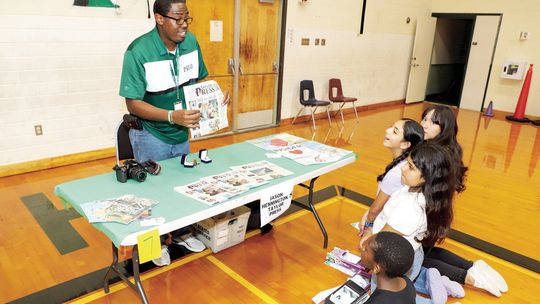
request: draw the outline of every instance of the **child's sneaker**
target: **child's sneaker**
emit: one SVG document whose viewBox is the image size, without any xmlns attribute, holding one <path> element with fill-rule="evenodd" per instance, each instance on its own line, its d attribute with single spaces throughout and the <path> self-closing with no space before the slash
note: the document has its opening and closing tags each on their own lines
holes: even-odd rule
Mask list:
<svg viewBox="0 0 540 304">
<path fill-rule="evenodd" d="M 170 264 L 171 262 L 169 253 L 168 248 L 166 245 L 162 245 L 161 247 L 161 251 L 162 253 L 161 257 L 152 260 L 153 263 L 158 266 L 165 266 Z"/>
<path fill-rule="evenodd" d="M 501 293 L 493 279 L 491 278 L 479 268 L 478 264 L 475 263 L 468 271 L 470 275 L 474 280 L 473 286 L 487 291 L 497 297 L 501 297 Z"/>
<path fill-rule="evenodd" d="M 187 249 L 193 252 L 201 252 L 206 248 L 204 244 L 190 233 L 187 234 L 179 236 L 173 238 L 173 243 L 183 246 Z"/>
<path fill-rule="evenodd" d="M 455 298 L 462 298 L 465 296 L 465 292 L 463 287 L 457 282 L 451 280 L 447 277 L 446 276 L 442 276 L 442 281 L 448 295 Z"/>
<path fill-rule="evenodd" d="M 482 273 L 488 277 L 490 277 L 500 291 L 504 293 L 508 291 L 508 286 L 506 282 L 502 276 L 494 269 L 485 262 L 486 261 L 480 260 L 478 260 L 473 263 L 473 267 L 475 267 Z"/>
<path fill-rule="evenodd" d="M 426 288 L 430 296 L 432 301 L 436 304 L 446 304 L 448 297 L 447 291 L 443 283 L 442 277 L 437 269 L 433 268 L 429 268 L 426 272 Z"/>
</svg>

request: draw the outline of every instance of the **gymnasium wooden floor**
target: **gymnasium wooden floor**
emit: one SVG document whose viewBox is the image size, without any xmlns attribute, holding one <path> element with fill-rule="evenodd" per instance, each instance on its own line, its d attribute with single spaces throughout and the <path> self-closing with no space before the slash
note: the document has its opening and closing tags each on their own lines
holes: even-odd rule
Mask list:
<svg viewBox="0 0 540 304">
<path fill-rule="evenodd" d="M 186 256 L 165 267 L 151 270 L 143 275 L 143 284 L 151 303 L 311 303 L 311 297 L 320 291 L 339 285 L 346 279 L 345 275 L 323 264 L 327 252 L 336 246 L 358 253 L 356 233 L 350 223 L 358 220 L 367 207 L 356 200 L 350 193 L 373 197 L 377 187 L 375 178 L 390 160 L 391 155 L 382 145 L 384 130 L 402 116 L 419 120 L 425 104 L 405 105 L 360 112 L 360 123 L 355 123 L 354 114 L 346 116 L 346 124 L 342 129 L 335 119 L 330 129 L 327 120 L 319 120 L 315 140 L 354 151 L 359 155 L 356 163 L 321 177 L 316 183 L 317 189 L 333 190 L 335 186 L 347 188 L 345 196 L 336 195 L 316 205 L 329 234 L 329 249 L 322 249 L 322 236 L 312 215 L 304 210 L 279 218 L 270 234 L 260 235 L 257 230 L 249 233 L 246 242 L 216 254 L 207 251 Z M 477 112 L 460 110 L 458 114 L 459 140 L 464 149 L 464 163 L 469 166 L 467 190 L 455 199 L 455 240 L 448 239 L 443 246 L 471 260 L 484 259 L 506 278 L 510 291 L 498 299 L 482 291 L 467 287 L 465 299 L 451 299 L 449 303 L 540 303 L 540 277 L 538 270 L 540 255 L 540 163 L 540 128 L 527 124 L 510 123 L 501 117 L 487 118 Z M 32 295 L 63 290 L 74 282 L 108 266 L 111 262 L 110 241 L 80 217 L 68 221 L 88 245 L 83 248 L 62 255 L 27 207 L 28 198 L 41 194 L 53 204 L 42 212 L 61 213 L 64 207 L 53 193 L 54 186 L 67 181 L 110 171 L 115 162 L 113 157 L 101 160 L 20 175 L 0 178 L 0 271 L 1 277 L 0 302 L 28 303 Z M 311 137 L 310 123 L 304 122 L 291 126 L 289 122 L 280 127 L 191 143 L 193 151 L 203 148 L 212 148 L 274 133 L 286 132 L 307 138 Z M 137 295 L 122 283 L 113 285 L 112 293 L 105 295 L 99 290 L 72 301 L 76 303 L 138 303 Z M 295 197 L 307 194 L 302 188 L 296 186 Z M 128 249 L 120 249 L 124 259 L 130 254 Z M 472 247 L 488 251 L 492 255 Z"/>
</svg>

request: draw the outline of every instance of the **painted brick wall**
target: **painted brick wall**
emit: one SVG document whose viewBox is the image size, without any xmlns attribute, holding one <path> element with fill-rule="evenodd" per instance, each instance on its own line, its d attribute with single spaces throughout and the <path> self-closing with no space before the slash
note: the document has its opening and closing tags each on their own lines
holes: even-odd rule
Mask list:
<svg viewBox="0 0 540 304">
<path fill-rule="evenodd" d="M 118 88 L 124 51 L 132 39 L 153 28 L 153 21 L 143 17 L 135 19 L 54 16 L 1 15 L 0 22 L 0 137 L 0 165 L 15 163 L 113 147 L 115 129 L 122 115 L 126 111 L 123 99 L 118 96 Z M 34 125 L 42 125 L 43 136 L 35 136 Z"/>
<path fill-rule="evenodd" d="M 419 16 L 430 16 L 431 0 L 416 0 L 406 1 L 400 0 L 368 1 L 365 18 L 364 35 L 359 35 L 362 6 L 362 1 L 350 0 L 335 0 L 330 10 L 327 1 L 308 1 L 302 5 L 295 1 L 289 1 L 285 48 L 282 107 L 281 118 L 294 117 L 301 107 L 299 103 L 299 84 L 301 80 L 308 79 L 313 80 L 317 99 L 328 100 L 328 79 L 340 77 L 345 96 L 358 98 L 357 106 L 404 99 L 406 91 L 416 21 Z M 326 46 L 313 45 L 316 38 L 326 38 Z M 310 46 L 301 46 L 301 38 L 310 38 Z M 406 23 L 407 16 L 411 19 L 411 23 Z"/>
<path fill-rule="evenodd" d="M 42 0 L 16 2 L 0 1 L 0 139 L 0 166 L 10 164 L 106 148 L 114 147 L 114 130 L 125 109 L 124 101 L 117 95 L 123 52 L 132 39 L 153 28 L 154 19 L 146 19 L 146 1 L 132 0 L 120 0 L 121 13 L 117 14 L 112 9 L 72 7 L 72 0 Z M 328 78 L 337 77 L 342 79 L 346 95 L 360 97 L 359 106 L 404 98 L 416 16 L 430 14 L 431 0 L 399 0 L 369 1 L 366 17 L 366 35 L 358 36 L 362 0 L 335 0 L 330 8 L 327 2 L 314 0 L 300 6 L 297 1 L 289 1 L 287 27 L 292 33 L 285 45 L 285 63 L 281 118 L 293 117 L 298 110 L 298 86 L 301 79 L 314 79 L 317 96 L 327 98 Z M 305 36 L 312 38 L 326 38 L 326 47 L 312 46 L 306 48 L 299 45 L 300 38 Z M 43 136 L 34 136 L 34 125 L 43 125 Z M 414 20 L 409 24 L 404 23 L 407 16 Z"/>
</svg>

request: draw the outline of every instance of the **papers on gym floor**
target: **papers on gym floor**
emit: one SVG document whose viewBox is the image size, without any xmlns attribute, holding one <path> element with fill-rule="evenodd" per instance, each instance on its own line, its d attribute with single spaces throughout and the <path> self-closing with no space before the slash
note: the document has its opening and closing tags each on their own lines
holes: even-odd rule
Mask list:
<svg viewBox="0 0 540 304">
<path fill-rule="evenodd" d="M 80 205 L 83 210 L 90 223 L 105 222 L 116 222 L 124 224 L 128 224 L 132 221 L 142 216 L 147 214 L 149 209 L 158 204 L 158 202 L 150 199 L 142 198 L 131 195 L 126 195 L 116 198 L 89 202 Z"/>
<path fill-rule="evenodd" d="M 228 127 L 227 109 L 227 105 L 223 105 L 223 101 L 224 95 L 216 81 L 211 80 L 184 87 L 184 93 L 186 101 L 187 110 L 199 109 L 201 116 L 199 123 L 199 127 L 190 129 L 191 139 L 196 138 L 213 133 L 221 129 Z"/>
<path fill-rule="evenodd" d="M 202 178 L 195 182 L 186 185 L 174 187 L 175 191 L 194 199 L 209 205 L 213 205 L 245 192 L 252 188 L 262 185 L 274 179 L 293 174 L 294 173 L 267 161 L 261 161 L 239 166 L 235 166 L 231 167 L 232 170 L 219 174 Z"/>
<path fill-rule="evenodd" d="M 308 165 L 334 162 L 353 152 L 312 141 L 308 141 L 302 138 L 285 133 L 281 133 L 268 136 L 261 138 L 248 141 L 250 143 L 265 150 L 270 151 L 275 154 L 291 159 L 303 165 Z"/>
<path fill-rule="evenodd" d="M 368 289 L 367 289 L 369 284 L 365 278 L 359 275 L 355 275 L 347 280 L 347 281 L 336 289 L 329 295 L 324 299 L 324 303 L 331 304 L 361 304 L 366 302 L 369 298 Z"/>
<path fill-rule="evenodd" d="M 331 288 L 320 292 L 312 298 L 313 303 L 320 304 L 318 303 L 333 304 L 360 304 L 366 302 L 369 297 L 367 292 L 370 287 L 370 282 L 364 277 L 360 275 L 355 275 L 347 279 L 347 280 L 343 285 Z"/>
<path fill-rule="evenodd" d="M 340 286 L 325 290 L 317 294 L 312 300 L 314 303 L 343 304 L 358 304 L 363 303 L 367 300 L 368 296 L 367 292 L 370 288 L 370 283 L 371 275 L 368 273 L 366 268 L 360 264 L 360 257 L 338 247 L 334 247 L 332 251 L 327 254 L 325 264 L 330 266 L 343 272 L 350 277 Z"/>
<path fill-rule="evenodd" d="M 368 278 L 370 276 L 364 266 L 360 264 L 360 257 L 356 255 L 351 253 L 347 250 L 342 249 L 335 246 L 331 252 L 327 253 L 326 259 L 324 263 L 350 276 L 351 276 L 357 273 L 360 273 Z"/>
</svg>

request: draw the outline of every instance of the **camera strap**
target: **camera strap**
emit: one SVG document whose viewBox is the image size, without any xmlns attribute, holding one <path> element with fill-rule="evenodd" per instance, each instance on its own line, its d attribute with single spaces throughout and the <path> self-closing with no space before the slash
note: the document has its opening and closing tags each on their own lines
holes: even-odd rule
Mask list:
<svg viewBox="0 0 540 304">
<path fill-rule="evenodd" d="M 148 160 L 140 164 L 147 172 L 153 175 L 158 175 L 161 171 L 161 166 L 154 161 L 152 160 Z"/>
</svg>

